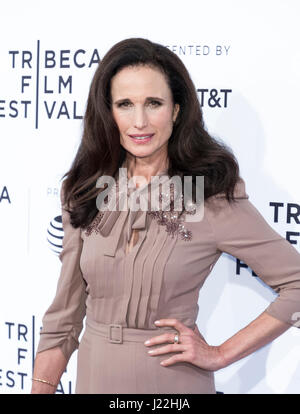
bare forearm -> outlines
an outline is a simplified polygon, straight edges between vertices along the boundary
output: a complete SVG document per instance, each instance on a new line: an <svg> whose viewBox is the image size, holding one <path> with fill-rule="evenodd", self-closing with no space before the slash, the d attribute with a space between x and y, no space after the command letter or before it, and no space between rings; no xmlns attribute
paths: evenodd
<svg viewBox="0 0 300 414"><path fill-rule="evenodd" d="M272 341L292 326L273 317L264 311L261 315L244 328L239 331L234 335L218 347L223 360L223 365L225 367L245 357Z"/></svg>
<svg viewBox="0 0 300 414"><path fill-rule="evenodd" d="M44 351L37 354L36 357L34 367L33 378L40 379L48 381L52 384L58 384L62 375L66 368L67 362L64 355L59 347L55 347ZM33 380L32 385L31 394L41 393L55 393L56 389L50 385L42 382Z"/></svg>

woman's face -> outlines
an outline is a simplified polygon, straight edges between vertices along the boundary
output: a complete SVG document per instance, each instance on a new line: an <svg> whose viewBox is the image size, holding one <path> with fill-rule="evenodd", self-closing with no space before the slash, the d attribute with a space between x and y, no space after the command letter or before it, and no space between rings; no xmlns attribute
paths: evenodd
<svg viewBox="0 0 300 414"><path fill-rule="evenodd" d="M137 66L135 67L126 67L121 70L112 78L111 83L112 113L120 132L120 142L124 149L136 157L148 158L150 162L158 158L167 156L167 146L179 108L179 104L173 105L171 91L163 74L157 69L153 69L147 66ZM138 139L137 135L146 137Z"/></svg>

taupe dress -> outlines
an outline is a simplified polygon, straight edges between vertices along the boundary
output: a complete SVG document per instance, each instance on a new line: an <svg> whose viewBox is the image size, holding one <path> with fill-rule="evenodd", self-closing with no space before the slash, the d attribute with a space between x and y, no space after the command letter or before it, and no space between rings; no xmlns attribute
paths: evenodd
<svg viewBox="0 0 300 414"><path fill-rule="evenodd" d="M156 328L153 321L163 318L176 318L191 329L195 328L198 311L198 295L202 286L223 251L238 258L248 265L262 280L280 295L265 309L272 316L291 325L296 324L292 314L300 311L300 255L292 245L271 228L249 200L244 181L240 179L235 188L236 204L229 204L222 193L205 200L203 219L197 223L184 220L186 212L179 218L169 212L164 216L143 211L111 211L99 212L93 223L87 229L73 228L70 223L69 215L64 208L63 193L61 189L62 215L64 232L63 249L60 255L62 266L55 299L43 317L43 326L37 353L59 345L67 360L78 346L78 356L76 393L133 393L154 393L187 394L216 393L214 373L185 362L163 367L159 363L175 353L152 356L148 355L144 341L165 331L177 332L172 328ZM79 344L78 339L86 316L86 328ZM165 170L156 175L161 178L165 174Z"/></svg>

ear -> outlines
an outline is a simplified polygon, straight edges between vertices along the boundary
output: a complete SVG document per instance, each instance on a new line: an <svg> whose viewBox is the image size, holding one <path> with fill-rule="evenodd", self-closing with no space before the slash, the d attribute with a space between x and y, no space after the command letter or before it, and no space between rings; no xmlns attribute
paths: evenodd
<svg viewBox="0 0 300 414"><path fill-rule="evenodd" d="M179 104L176 103L174 106L173 113L173 122L175 122L178 114L179 112L180 107Z"/></svg>

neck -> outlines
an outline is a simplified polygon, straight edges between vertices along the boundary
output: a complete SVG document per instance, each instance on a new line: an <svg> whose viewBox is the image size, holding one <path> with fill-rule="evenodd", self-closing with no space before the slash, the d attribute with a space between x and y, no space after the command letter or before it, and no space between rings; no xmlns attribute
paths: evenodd
<svg viewBox="0 0 300 414"><path fill-rule="evenodd" d="M127 157L122 166L123 168L127 168L127 173L128 179L135 176L141 176L148 181L148 184L151 180L151 176L154 176L163 171L167 170L169 165L168 160L164 159L165 160L158 160L153 163L144 162L143 160L139 160L135 158L130 159Z"/></svg>

